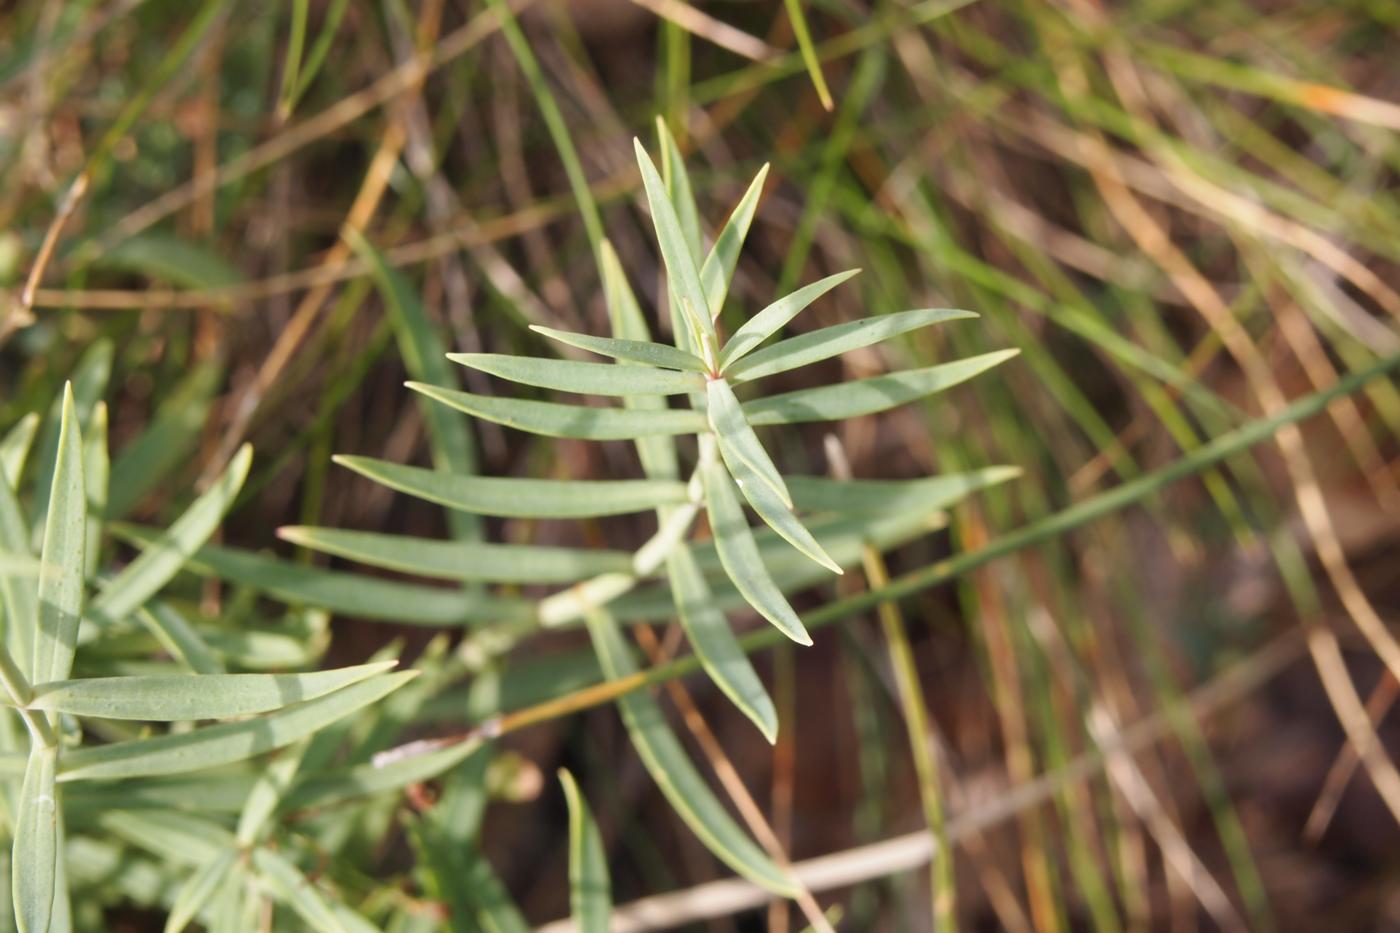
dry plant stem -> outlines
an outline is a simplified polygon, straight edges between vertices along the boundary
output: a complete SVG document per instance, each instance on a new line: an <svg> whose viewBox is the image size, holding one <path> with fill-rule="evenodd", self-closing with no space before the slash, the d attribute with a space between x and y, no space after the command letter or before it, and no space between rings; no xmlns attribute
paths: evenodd
<svg viewBox="0 0 1400 933"><path fill-rule="evenodd" d="M786 852L790 848L793 822L793 807L796 776L796 743L793 728L780 729L773 747L770 793L773 829L782 852ZM796 671L794 651L790 646L779 646L773 653L773 693L778 722L795 723L797 714L796 691ZM767 917L770 933L786 933L790 928L789 901L776 900L770 904Z"/></svg>
<svg viewBox="0 0 1400 933"><path fill-rule="evenodd" d="M954 868L952 852L947 835L942 790L934 751L937 738L929 717L912 648L906 633L904 621L896 603L883 601L877 608L881 628L888 647L891 666L905 720L910 749L919 783L920 796L926 824L936 843L936 854L931 860L930 886L933 926L935 930L951 931L957 929ZM862 553L864 570L871 587L880 588L888 585L890 579L884 559L876 549L866 545Z"/></svg>
<svg viewBox="0 0 1400 933"><path fill-rule="evenodd" d="M1173 734L1169 716L1161 711L1139 720L1118 732L1112 746L1080 755L1056 771L1011 784L993 803L954 815L947 824L950 843L959 844L970 833L984 831L1050 799L1067 784L1089 780L1105 768L1109 753L1133 755ZM668 928L761 906L771 900L774 895L743 879L727 879L618 906L613 913L614 931L639 931ZM921 831L794 864L794 873L813 891L829 890L920 868L935 854L936 845L928 832ZM1245 698L1290 667L1303 654L1303 640L1296 629L1278 637L1189 694L1187 700L1191 714L1203 720ZM536 933L565 933L573 928L568 919L540 926Z"/></svg>
<svg viewBox="0 0 1400 933"><path fill-rule="evenodd" d="M1304 840L1312 844L1317 844L1326 832L1359 762L1353 744L1344 744L1325 779L1323 788L1305 824L1303 835ZM1366 702L1365 711L1374 731L1400 696L1400 682L1385 671Z"/></svg>
<svg viewBox="0 0 1400 933"><path fill-rule="evenodd" d="M767 852L784 871L789 871L792 863L780 841L757 803L749 792L741 777L681 681L672 679L665 687L688 730L695 739L712 770L747 826ZM822 933L835 933L810 892L794 879L799 889L796 900L811 926ZM653 664L665 663L670 657L648 626L636 626L634 634Z"/></svg>
<svg viewBox="0 0 1400 933"><path fill-rule="evenodd" d="M52 259L63 229L87 191L90 181L88 170L84 169L73 181L61 200L55 215L49 226L17 300L9 310L4 322L0 324L0 345L13 332L33 322L32 311L38 287Z"/></svg>
<svg viewBox="0 0 1400 933"><path fill-rule="evenodd" d="M693 34L733 53L756 62L765 62L780 56L781 52L759 39L713 17L682 0L630 0L635 4Z"/></svg>

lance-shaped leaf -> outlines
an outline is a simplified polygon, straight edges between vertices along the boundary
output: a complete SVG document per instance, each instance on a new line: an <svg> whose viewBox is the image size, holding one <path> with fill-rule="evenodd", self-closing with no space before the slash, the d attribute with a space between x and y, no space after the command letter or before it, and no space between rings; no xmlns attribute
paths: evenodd
<svg viewBox="0 0 1400 933"><path fill-rule="evenodd" d="M685 485L677 481L637 480L575 481L460 476L359 456L336 456L335 462L393 489L454 508L485 514L512 517L590 517L631 513L688 501Z"/></svg>
<svg viewBox="0 0 1400 933"><path fill-rule="evenodd" d="M720 355L719 364L721 373L781 329L794 317L822 295L858 274L861 270L855 269L832 275L797 290L764 308L743 324L727 341Z"/></svg>
<svg viewBox="0 0 1400 933"><path fill-rule="evenodd" d="M783 871L740 828L710 790L666 722L660 707L646 691L633 691L616 699L630 738L648 772L682 820L712 853L740 874L764 888L784 896L793 896L797 889ZM587 617L588 630L605 676L612 681L634 674L637 668L629 653L616 621L604 611L596 610Z"/></svg>
<svg viewBox="0 0 1400 933"><path fill-rule="evenodd" d="M63 680L71 671L83 605L86 525L86 496L84 483L81 439L71 386L65 386L57 453L54 465L41 559L42 563L38 586L38 618L34 641L33 679L39 681Z"/></svg>
<svg viewBox="0 0 1400 933"><path fill-rule="evenodd" d="M663 182L640 141L634 139L634 148L641 173L653 222L671 290L680 302L683 314L696 334L713 340L715 336L714 325L707 311L709 306L701 284L695 255L684 234Z"/></svg>
<svg viewBox="0 0 1400 933"><path fill-rule="evenodd" d="M341 923L331 903L316 884L309 879L293 864L280 854L264 847L255 847L252 852L252 863L260 879L264 881L280 902L290 907L310 928L326 933L347 933L346 927Z"/></svg>
<svg viewBox="0 0 1400 933"><path fill-rule="evenodd" d="M138 620L157 639L164 650L192 672L198 674L216 674L225 672L223 662L184 615L173 607L160 601L151 601L135 614Z"/></svg>
<svg viewBox="0 0 1400 933"><path fill-rule="evenodd" d="M187 927L210 900L223 881L234 869L239 853L231 848L201 865L178 890L167 918L163 933L179 933Z"/></svg>
<svg viewBox="0 0 1400 933"><path fill-rule="evenodd" d="M78 749L64 755L60 777L62 781L124 778L182 773L237 762L287 745L375 702L417 675L417 671L404 671L373 677L318 698L303 702L256 719L204 727L190 731Z"/></svg>
<svg viewBox="0 0 1400 933"><path fill-rule="evenodd" d="M40 416L35 412L30 412L20 419L0 440L0 480L4 480L13 488L17 488L19 478L24 466L40 423Z"/></svg>
<svg viewBox="0 0 1400 933"><path fill-rule="evenodd" d="M718 555L724 570L750 605L794 641L804 645L811 645L811 638L764 565L738 499L732 480L722 464L713 461L702 468L707 508Z"/></svg>
<svg viewBox="0 0 1400 933"><path fill-rule="evenodd" d="M771 488L785 506L791 507L792 501L786 484L746 419L738 400L725 379L710 380L707 387L708 416L718 440L721 453L727 463L740 464ZM731 464L731 471L737 472L737 467Z"/></svg>
<svg viewBox="0 0 1400 933"><path fill-rule="evenodd" d="M569 869L571 916L577 933L608 933L610 927L611 897L606 855L597 825L575 780L569 771L560 769L559 778L565 793L569 814Z"/></svg>
<svg viewBox="0 0 1400 933"><path fill-rule="evenodd" d="M697 373L637 366L621 367L614 364L563 360L555 360L486 353L449 354L449 359L462 365L518 383L572 393L618 396L645 395L676 395L700 389L704 383L704 377Z"/></svg>
<svg viewBox="0 0 1400 933"><path fill-rule="evenodd" d="M158 538L147 546L140 555L100 589L89 607L88 617L99 624L110 624L121 620L139 608L177 574L186 561L212 536L234 501L247 476L252 456L251 446L245 444L240 448L221 477L202 495Z"/></svg>
<svg viewBox="0 0 1400 933"><path fill-rule="evenodd" d="M707 365L699 357L670 345L639 340L607 338L562 331L538 325L531 325L530 329L558 342L626 362L655 367L701 373L707 372Z"/></svg>
<svg viewBox="0 0 1400 933"><path fill-rule="evenodd" d="M628 573L632 568L632 555L626 552L595 549L495 544L478 542L442 541L416 537L313 527L292 526L278 529L278 536L292 543L373 566L429 577L448 579L504 583L550 583L573 582L606 573Z"/></svg>
<svg viewBox="0 0 1400 933"><path fill-rule="evenodd" d="M722 309L739 255L753 219L769 168L766 162L758 172L718 236L700 271L701 283L705 293L709 312L712 318L717 317Z"/></svg>
<svg viewBox="0 0 1400 933"><path fill-rule="evenodd" d="M787 481L797 507L809 511L890 515L914 512L926 513L953 505L975 491L1002 483L1021 475L1021 468L998 466L962 473L899 481L857 480L841 480L812 476L788 476Z"/></svg>
<svg viewBox="0 0 1400 933"><path fill-rule="evenodd" d="M662 160L661 173L667 194L675 213L686 244L698 268L701 261L702 236L697 203L683 155L675 138L664 118L658 114L655 119Z"/></svg>
<svg viewBox="0 0 1400 933"><path fill-rule="evenodd" d="M113 355L113 345L110 340L103 339L93 343L76 364L62 395L54 399L35 446L30 473L33 479L33 500L30 505L30 513L36 526L48 511L59 447L59 437L64 421L63 412L70 400L76 417L75 426L86 424L96 403L101 399L110 377Z"/></svg>
<svg viewBox="0 0 1400 933"><path fill-rule="evenodd" d="M773 530L804 555L835 573L842 574L843 570L832 558L807 528L802 524L789 506L739 458L731 457L725 461L729 471L746 500L762 520Z"/></svg>
<svg viewBox="0 0 1400 933"><path fill-rule="evenodd" d="M409 382L408 387L459 411L523 431L550 436L600 440L629 439L650 435L699 433L705 429L704 415L686 410L635 410L591 407L478 395Z"/></svg>
<svg viewBox="0 0 1400 933"><path fill-rule="evenodd" d="M726 371L726 377L737 382L770 376L876 343L920 328L947 321L978 317L974 312L951 309L921 309L856 320L800 335L756 351L736 363Z"/></svg>
<svg viewBox="0 0 1400 933"><path fill-rule="evenodd" d="M36 618L36 595L34 579L38 572L38 563L31 558L30 546L31 536L22 509L10 482L0 475L0 550L6 555L0 562L10 565L0 572L0 604L3 608L6 621L4 632L5 642L22 673L29 677L34 656L35 626L27 621Z"/></svg>
<svg viewBox="0 0 1400 933"><path fill-rule="evenodd" d="M746 654L742 649L722 612L718 607L700 569L688 547L680 545L667 558L667 570L676 609L689 641L710 678L759 729L770 743L775 743L778 725L776 710Z"/></svg>
<svg viewBox="0 0 1400 933"><path fill-rule="evenodd" d="M45 933L49 930L57 893L60 850L60 825L55 781L58 748L45 747L36 743L31 748L19 794L15 804L11 886L15 919L20 933Z"/></svg>
<svg viewBox="0 0 1400 933"><path fill-rule="evenodd" d="M88 678L35 685L31 707L79 716L146 721L185 721L231 718L275 710L297 703L314 699L394 668L396 660L309 673L285 674L140 675Z"/></svg>
<svg viewBox="0 0 1400 933"><path fill-rule="evenodd" d="M744 404L742 412L751 426L840 420L881 412L932 395L963 382L1018 354L1017 349L994 352L935 366L893 373L850 382L791 392L757 399Z"/></svg>

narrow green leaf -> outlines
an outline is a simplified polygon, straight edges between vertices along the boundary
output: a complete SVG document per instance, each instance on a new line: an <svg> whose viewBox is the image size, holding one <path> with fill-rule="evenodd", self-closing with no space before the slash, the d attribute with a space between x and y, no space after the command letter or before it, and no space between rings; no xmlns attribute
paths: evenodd
<svg viewBox="0 0 1400 933"><path fill-rule="evenodd" d="M802 59L823 108L829 112L834 108L834 101L827 85L805 15L802 9L801 0L784 0L794 35L797 40Z"/></svg>
<svg viewBox="0 0 1400 933"><path fill-rule="evenodd" d="M183 513L162 535L143 550L141 554L101 588L92 601L87 616L99 624L111 624L124 619L139 608L177 574L186 562L215 532L235 500L247 476L252 457L251 447L245 444L238 451L221 477Z"/></svg>
<svg viewBox="0 0 1400 933"><path fill-rule="evenodd" d="M569 868L571 913L575 929L580 933L607 933L610 929L611 899L607 860L598 827L574 778L566 769L560 769L559 778L564 790L569 811Z"/></svg>
<svg viewBox="0 0 1400 933"><path fill-rule="evenodd" d="M40 416L35 412L30 412L23 416L0 441L0 479L8 483L13 490L18 488L19 479L31 448L40 423Z"/></svg>
<svg viewBox="0 0 1400 933"><path fill-rule="evenodd" d="M712 318L717 317L722 309L738 258L752 222L769 168L766 162L755 177L719 234L700 271L701 282L707 301L707 307Z"/></svg>
<svg viewBox="0 0 1400 933"><path fill-rule="evenodd" d="M336 456L335 462L393 489L448 506L484 514L514 517L551 517L572 518L625 514L689 501L684 483L662 480L609 480L605 481L545 480L447 475L435 471L359 456Z"/></svg>
<svg viewBox="0 0 1400 933"><path fill-rule="evenodd" d="M350 800L400 791L407 786L435 779L482 750L483 742L476 740L460 742L388 760L377 758L370 762L318 773L297 782L280 805L280 812L291 812L311 808L329 807Z"/></svg>
<svg viewBox="0 0 1400 933"><path fill-rule="evenodd" d="M38 572L37 564L29 571L21 563L29 558L31 537L21 506L9 482L0 475L0 548L8 557L12 567L0 574L0 601L6 622L4 630L5 643L25 677L31 677L34 657L35 626L26 621L34 619L36 612L36 590L33 578Z"/></svg>
<svg viewBox="0 0 1400 933"><path fill-rule="evenodd" d="M204 289L231 286L240 282L242 277L238 270L224 258L224 254L192 240L172 234L149 231L126 239L101 254L93 263L93 267L133 273L185 288Z"/></svg>
<svg viewBox="0 0 1400 933"><path fill-rule="evenodd" d="M417 671L403 671L375 677L259 718L199 728L195 730L78 749L65 755L60 780L112 779L180 773L214 767L249 758L289 744L376 701L414 677Z"/></svg>
<svg viewBox="0 0 1400 933"><path fill-rule="evenodd" d="M726 573L751 606L794 641L805 646L812 643L803 625L773 580L763 562L735 491L731 478L721 463L713 462L702 468L707 507L717 552Z"/></svg>
<svg viewBox="0 0 1400 933"><path fill-rule="evenodd" d="M263 841L274 828L273 817L304 763L315 764L306 760L306 754L316 740L308 739L292 745L278 754L265 766L261 768L256 780L248 793L243 807L240 812L235 837L238 847L244 849Z"/></svg>
<svg viewBox="0 0 1400 933"><path fill-rule="evenodd" d="M42 564L38 587L38 616L34 644L33 678L38 681L64 680L71 671L83 606L86 526L86 500L82 458L82 445L71 385L65 385L57 457L55 461L41 560Z"/></svg>
<svg viewBox="0 0 1400 933"><path fill-rule="evenodd" d="M478 542L442 541L406 536L313 527L292 526L278 529L278 536L292 543L373 566L435 578L503 583L552 583L573 582L606 573L627 573L632 567L632 555L628 552L594 549L495 544Z"/></svg>
<svg viewBox="0 0 1400 933"><path fill-rule="evenodd" d="M640 340L618 339L579 334L531 324L530 329L561 343L629 363L699 373L707 373L707 366L699 357L669 345Z"/></svg>
<svg viewBox="0 0 1400 933"><path fill-rule="evenodd" d="M293 864L280 854L264 847L255 847L252 852L252 862L260 879L264 881L280 902L292 908L301 919L312 928L323 933L347 933L345 926L340 922L330 902L317 885L309 879Z"/></svg>
<svg viewBox="0 0 1400 933"><path fill-rule="evenodd" d="M110 472L110 462L108 452L108 408L105 402L99 401L94 408L88 429L83 438L84 483L87 505L84 576L89 577L96 575L102 526L102 517L105 513Z"/></svg>
<svg viewBox="0 0 1400 933"><path fill-rule="evenodd" d="M788 476L787 481L797 507L809 511L875 514L926 513L951 506L974 492L1020 476L1022 471L1017 467L998 466L962 473L899 481L843 480L812 476Z"/></svg>
<svg viewBox="0 0 1400 933"><path fill-rule="evenodd" d="M722 612L715 603L709 587L689 548L680 544L667 558L667 570L676 609L687 638L710 678L757 727L770 743L775 742L778 726L776 710L746 654L741 649Z"/></svg>
<svg viewBox="0 0 1400 933"><path fill-rule="evenodd" d="M739 473L741 465L771 488L785 506L791 508L792 500L784 480L749 424L737 398L725 379L709 380L707 387L708 416L719 443L720 450L726 462L731 464L731 472Z"/></svg>
<svg viewBox="0 0 1400 933"><path fill-rule="evenodd" d="M766 889L785 896L793 896L798 890L782 871L733 820L690 761L656 701L643 690L619 696L617 703L631 740L647 770L678 815L712 853L738 873ZM615 619L600 609L588 615L588 629L605 676L613 681L633 674L637 671Z"/></svg>
<svg viewBox="0 0 1400 933"><path fill-rule="evenodd" d="M704 384L704 377L696 373L637 366L621 367L613 364L523 357L500 354L466 353L449 354L448 358L462 365L518 383L572 393L618 396L645 395L674 395L699 390Z"/></svg>
<svg viewBox="0 0 1400 933"><path fill-rule="evenodd" d="M714 325L706 310L709 306L700 281L696 258L681 228L679 220L653 163L639 140L634 139L634 149L641 172L653 222L671 290L680 302L682 312L697 336L703 336L713 341L715 337Z"/></svg>
<svg viewBox="0 0 1400 933"><path fill-rule="evenodd" d="M95 342L84 353L72 371L69 384L61 395L54 399L40 432L32 459L33 500L29 512L36 533L41 529L48 509L56 461L59 450L59 437L64 421L62 414L69 387L77 418L75 424L80 427L87 422L95 405L102 397L110 377L113 357L113 346L110 340L103 339Z"/></svg>
<svg viewBox="0 0 1400 933"><path fill-rule="evenodd" d="M137 617L144 627L153 634L165 651L194 674L219 674L225 672L223 663L204 639L183 615L173 607L165 603L153 600L137 612Z"/></svg>
<svg viewBox="0 0 1400 933"><path fill-rule="evenodd" d="M114 677L97 677L35 685L31 707L52 711L100 718L148 721L183 721L225 719L272 711L300 702L309 701L394 668L397 662L391 661L302 674L137 675Z"/></svg>
<svg viewBox="0 0 1400 933"><path fill-rule="evenodd" d="M233 847L234 837L222 823L207 815L166 809L124 809L119 807L96 814L92 828L110 834L163 860L177 865L197 867Z"/></svg>
<svg viewBox="0 0 1400 933"><path fill-rule="evenodd" d="M409 382L408 387L459 411L523 431L550 436L602 440L629 439L650 435L699 433L705 429L704 415L686 410L630 410L611 408L599 408L477 395Z"/></svg>
<svg viewBox="0 0 1400 933"><path fill-rule="evenodd" d="M905 333L941 322L978 317L972 312L950 309L921 309L867 318L817 330L788 339L750 354L726 371L725 376L735 382L766 377L874 344Z"/></svg>
<svg viewBox="0 0 1400 933"><path fill-rule="evenodd" d="M163 933L179 933L189 925L211 899L222 882L229 876L237 861L238 853L232 848L200 866L179 889L167 917Z"/></svg>
<svg viewBox="0 0 1400 933"><path fill-rule="evenodd" d="M55 781L58 748L35 745L31 748L16 806L12 859L12 890L14 914L20 933L45 933L49 930L57 895L57 877L60 852L59 815Z"/></svg>
<svg viewBox="0 0 1400 933"><path fill-rule="evenodd" d="M662 159L661 173L668 198L673 208L686 245L698 269L701 262L702 250L702 234L697 203L685 161L675 137L663 117L659 114L655 118Z"/></svg>
<svg viewBox="0 0 1400 933"><path fill-rule="evenodd" d="M171 473L187 464L189 455L193 451L206 424L209 406L224 371L217 363L209 362L196 367L163 400L145 430L113 459L107 502L107 517L121 517L167 480Z"/></svg>
<svg viewBox="0 0 1400 933"><path fill-rule="evenodd" d="M838 575L844 572L808 529L802 524L789 506L738 457L731 457L725 461L730 473L748 503L765 523L800 552Z"/></svg>
<svg viewBox="0 0 1400 933"><path fill-rule="evenodd" d="M721 373L781 329L800 312L827 292L858 274L862 270L854 269L823 278L773 302L740 326L726 343L720 355L719 364Z"/></svg>
<svg viewBox="0 0 1400 933"><path fill-rule="evenodd" d="M751 426L841 420L884 411L932 395L970 379L1019 353L1014 349L994 352L935 366L878 376L852 382L796 391L754 400L744 404L743 413Z"/></svg>

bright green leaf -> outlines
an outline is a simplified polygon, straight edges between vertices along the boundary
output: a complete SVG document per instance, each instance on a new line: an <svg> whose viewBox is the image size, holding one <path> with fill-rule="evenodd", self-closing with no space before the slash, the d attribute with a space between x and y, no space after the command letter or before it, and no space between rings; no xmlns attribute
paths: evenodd
<svg viewBox="0 0 1400 933"><path fill-rule="evenodd" d="M0 479L8 483L11 488L18 488L18 482L40 423L40 417L36 412L30 412L23 416L0 441Z"/></svg>

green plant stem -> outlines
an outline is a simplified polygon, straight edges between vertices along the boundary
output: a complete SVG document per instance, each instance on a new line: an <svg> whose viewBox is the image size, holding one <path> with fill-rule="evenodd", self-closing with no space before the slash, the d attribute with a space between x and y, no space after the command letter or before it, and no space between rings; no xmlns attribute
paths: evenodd
<svg viewBox="0 0 1400 933"><path fill-rule="evenodd" d="M0 644L0 681L24 722L34 741L45 747L54 747L57 743L57 738L47 718L42 714L25 708L33 697L33 689L6 647Z"/></svg>

